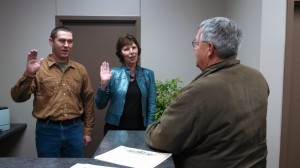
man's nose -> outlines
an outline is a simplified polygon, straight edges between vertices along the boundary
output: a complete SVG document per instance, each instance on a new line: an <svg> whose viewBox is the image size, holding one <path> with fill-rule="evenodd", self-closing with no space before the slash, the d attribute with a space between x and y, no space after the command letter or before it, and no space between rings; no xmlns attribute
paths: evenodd
<svg viewBox="0 0 300 168"><path fill-rule="evenodd" d="M65 41L64 44L64 46L69 46L71 44L67 41Z"/></svg>

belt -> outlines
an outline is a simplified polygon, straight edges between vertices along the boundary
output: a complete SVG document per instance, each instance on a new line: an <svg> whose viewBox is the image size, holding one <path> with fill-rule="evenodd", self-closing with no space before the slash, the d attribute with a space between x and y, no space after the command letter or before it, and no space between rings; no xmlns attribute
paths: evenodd
<svg viewBox="0 0 300 168"><path fill-rule="evenodd" d="M70 125L80 120L81 120L80 116L79 118L70 119L61 121L55 121L47 119L37 119L38 122L53 124L61 125L66 126Z"/></svg>

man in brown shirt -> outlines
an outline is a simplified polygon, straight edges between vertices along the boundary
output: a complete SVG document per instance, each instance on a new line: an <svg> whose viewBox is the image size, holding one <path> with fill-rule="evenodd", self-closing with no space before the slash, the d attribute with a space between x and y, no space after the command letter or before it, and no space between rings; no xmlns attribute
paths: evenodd
<svg viewBox="0 0 300 168"><path fill-rule="evenodd" d="M93 97L94 93L88 74L84 66L79 63L69 59L69 56L73 46L73 35L71 30L66 27L57 27L52 30L49 40L53 52L45 59L37 59L37 50L33 49L28 53L26 70L21 78L11 90L12 99L16 102L26 102L34 93L33 109L32 113L33 117L37 118L36 127L36 145L38 157L83 157L83 147L88 145L91 141L91 137L95 121L94 106L94 101Z"/></svg>

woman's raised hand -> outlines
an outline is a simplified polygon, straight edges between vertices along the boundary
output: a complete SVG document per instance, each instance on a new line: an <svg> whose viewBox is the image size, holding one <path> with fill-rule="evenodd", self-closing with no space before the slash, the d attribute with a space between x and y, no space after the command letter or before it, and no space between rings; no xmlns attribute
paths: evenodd
<svg viewBox="0 0 300 168"><path fill-rule="evenodd" d="M109 80L110 80L113 73L113 71L110 71L109 64L108 62L104 61L100 67L100 75L101 85L104 85L106 87L107 84Z"/></svg>

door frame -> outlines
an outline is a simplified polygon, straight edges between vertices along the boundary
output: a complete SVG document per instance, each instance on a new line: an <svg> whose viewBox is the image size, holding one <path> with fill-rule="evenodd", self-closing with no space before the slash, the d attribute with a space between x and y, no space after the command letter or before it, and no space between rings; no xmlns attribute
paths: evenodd
<svg viewBox="0 0 300 168"><path fill-rule="evenodd" d="M119 24L131 24L135 25L136 33L136 35L135 36L138 41L141 42L141 36L140 38L141 32L141 20L139 16L62 16L58 15L56 16L55 17L55 25L58 26L63 26L65 22L66 23L70 24L71 23L77 23L75 24L82 23L86 24L91 23L91 24L98 23Z"/></svg>

